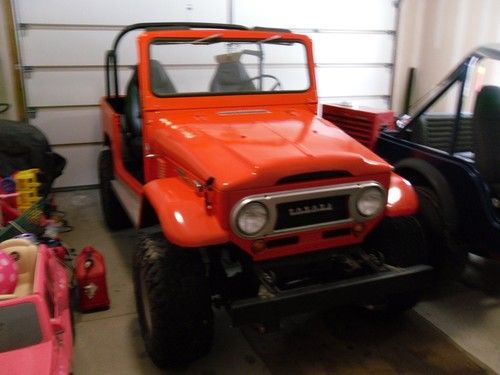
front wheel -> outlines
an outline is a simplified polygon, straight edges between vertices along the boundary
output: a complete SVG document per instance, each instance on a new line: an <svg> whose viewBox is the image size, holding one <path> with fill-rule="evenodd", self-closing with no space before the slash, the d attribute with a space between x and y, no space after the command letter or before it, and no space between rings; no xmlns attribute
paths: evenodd
<svg viewBox="0 0 500 375"><path fill-rule="evenodd" d="M168 242L160 232L152 235L145 235L141 238L134 261L134 284L137 310L142 334L147 352L156 366L163 368L188 364L207 353L211 349L213 338L213 318L208 281L200 254L197 250L180 248Z"/></svg>
<svg viewBox="0 0 500 375"><path fill-rule="evenodd" d="M368 249L382 255L385 264L394 267L408 267L420 264L428 264L429 260L425 238L421 227L417 219L413 216L403 217L385 218L370 235L367 239ZM416 305L421 298L424 286L417 286L415 290L403 293L387 294L384 298L375 300L368 307L370 309L390 314L403 312L412 308Z"/></svg>

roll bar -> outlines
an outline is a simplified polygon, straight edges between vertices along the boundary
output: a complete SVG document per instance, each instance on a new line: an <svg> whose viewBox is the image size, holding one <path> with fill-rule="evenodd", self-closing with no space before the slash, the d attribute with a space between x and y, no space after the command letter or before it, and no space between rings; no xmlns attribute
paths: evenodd
<svg viewBox="0 0 500 375"><path fill-rule="evenodd" d="M121 39L128 33L135 30L157 29L157 30L180 29L216 29L239 30L248 30L250 29L242 25L230 24L208 23L176 22L155 22L151 23L139 23L130 25L121 30L114 40L111 49L107 51L105 64L106 70L106 96L111 97L111 85L114 89L114 97L118 97L119 93L119 88L117 68L117 57L116 50ZM254 28L257 30L272 30L277 31L277 29Z"/></svg>

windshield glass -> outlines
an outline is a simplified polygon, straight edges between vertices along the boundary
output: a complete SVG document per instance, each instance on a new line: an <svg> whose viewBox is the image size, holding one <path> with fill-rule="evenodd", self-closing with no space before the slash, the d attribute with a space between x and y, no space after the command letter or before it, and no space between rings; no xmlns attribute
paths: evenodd
<svg viewBox="0 0 500 375"><path fill-rule="evenodd" d="M282 41L278 37L260 41L218 40L219 35L215 34L202 39L185 41L173 40L160 40L153 43L150 48L150 67L151 87L154 94L158 96L173 96L192 95L262 93L290 91L304 91L308 89L310 84L305 45L298 42Z"/></svg>

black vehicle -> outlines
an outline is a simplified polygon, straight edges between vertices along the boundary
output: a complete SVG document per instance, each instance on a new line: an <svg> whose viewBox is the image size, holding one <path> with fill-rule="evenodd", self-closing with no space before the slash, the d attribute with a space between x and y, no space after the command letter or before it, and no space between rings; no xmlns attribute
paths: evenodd
<svg viewBox="0 0 500 375"><path fill-rule="evenodd" d="M428 95L428 99L411 114L402 116L393 124L393 113L388 111L358 109L337 105L323 105L323 116L394 165L396 173L406 178L415 188L420 204L419 214L420 222L426 230L433 265L444 277L458 277L463 269L469 252L483 256L500 258L500 44L480 47L470 54Z"/></svg>
<svg viewBox="0 0 500 375"><path fill-rule="evenodd" d="M464 265L468 252L483 256L500 257L500 45L489 45L477 49L465 58L438 86L434 94L410 116L406 116L399 120L395 129L382 131L375 146L375 151L396 167L396 172L410 181L417 191L420 203L420 217L427 228L436 264L450 276L458 276Z"/></svg>

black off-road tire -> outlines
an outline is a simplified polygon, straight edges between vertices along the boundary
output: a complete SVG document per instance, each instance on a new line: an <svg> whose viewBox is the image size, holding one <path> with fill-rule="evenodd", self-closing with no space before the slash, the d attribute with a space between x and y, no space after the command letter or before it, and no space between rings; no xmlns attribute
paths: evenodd
<svg viewBox="0 0 500 375"><path fill-rule="evenodd" d="M121 230L132 226L131 222L121 204L117 198L111 186L111 182L114 178L113 167L112 154L110 149L101 150L98 160L99 188L102 212L106 224L110 230Z"/></svg>
<svg viewBox="0 0 500 375"><path fill-rule="evenodd" d="M213 313L211 307L211 302L209 284L199 251L192 249L183 249L168 242L160 232L150 235L142 234L134 261L134 284L137 310L142 334L147 352L156 366L160 368L176 367L186 365L204 355L210 350L213 340Z"/></svg>
<svg viewBox="0 0 500 375"><path fill-rule="evenodd" d="M394 267L407 267L422 264L429 264L429 258L427 248L423 231L417 219L411 215L403 217L385 218L370 235L367 239L367 243L369 251L375 251L383 255L384 263ZM403 293L389 294L381 300L374 301L369 307L380 314L389 315L400 313L408 310L414 307L420 301L425 285L413 291Z"/></svg>
<svg viewBox="0 0 500 375"><path fill-rule="evenodd" d="M424 186L416 186L415 189L419 199L419 210L417 217L424 230L429 250L430 265L434 267L437 275L439 279L458 279L464 271L468 255L463 242L459 239L457 234L452 232L447 226L442 213L442 209L437 196L432 189Z"/></svg>

